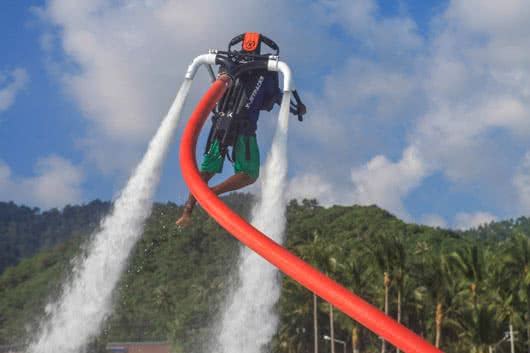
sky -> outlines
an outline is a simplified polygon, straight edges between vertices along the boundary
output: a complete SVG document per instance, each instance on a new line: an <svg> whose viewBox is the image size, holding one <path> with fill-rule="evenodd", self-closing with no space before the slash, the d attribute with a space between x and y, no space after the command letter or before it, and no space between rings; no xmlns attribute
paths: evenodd
<svg viewBox="0 0 530 353"><path fill-rule="evenodd" d="M116 197L145 151L150 140L168 110L191 60L211 48L224 49L231 38L247 31L260 32L275 40L281 48L281 59L291 66L296 86L309 109L304 122L291 119L289 137L289 198L317 198L322 205L376 204L408 222L463 229L498 220L530 215L530 41L530 9L525 0L394 0L304 0L232 1L196 0L192 2L171 0L71 0L9 1L0 3L0 201L12 201L44 210L89 202L95 198L110 200ZM201 70L195 80L178 133L164 168L156 200L183 203L188 193L178 166L179 136L187 117L208 86L208 74ZM278 112L278 108L260 116L258 137L263 161L268 153ZM232 168L227 161L222 175L215 182L231 174ZM204 144L205 132L198 144Z"/></svg>

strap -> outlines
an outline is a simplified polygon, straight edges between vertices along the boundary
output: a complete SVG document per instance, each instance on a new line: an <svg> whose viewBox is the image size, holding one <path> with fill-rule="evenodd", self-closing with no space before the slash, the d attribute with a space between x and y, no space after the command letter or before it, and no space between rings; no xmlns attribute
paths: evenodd
<svg viewBox="0 0 530 353"><path fill-rule="evenodd" d="M236 149L233 145L232 147L232 151L231 156L229 155L227 155L228 160L232 163L234 163L236 156Z"/></svg>
<svg viewBox="0 0 530 353"><path fill-rule="evenodd" d="M214 132L216 128L217 119L215 119L215 115L213 118L212 116L212 125L209 132L207 139L207 144L206 142L205 150L204 154L207 154L213 142L214 136Z"/></svg>
<svg viewBox="0 0 530 353"><path fill-rule="evenodd" d="M236 153L237 147L236 149L238 139L239 137L242 126L241 125L242 120L236 120L235 122L234 120L235 127L234 125L235 132L234 130L235 136L235 138L233 142L232 148L231 159L229 155L228 157L229 161L233 163L235 161L236 157Z"/></svg>

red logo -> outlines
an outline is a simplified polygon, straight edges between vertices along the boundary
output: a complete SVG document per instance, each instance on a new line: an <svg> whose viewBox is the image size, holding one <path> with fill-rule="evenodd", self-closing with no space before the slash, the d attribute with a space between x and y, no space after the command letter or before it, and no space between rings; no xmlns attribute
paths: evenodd
<svg viewBox="0 0 530 353"><path fill-rule="evenodd" d="M251 32L247 32L246 34L245 32L244 40L242 48L247 51L251 52L257 49L259 43L260 35L259 33Z"/></svg>

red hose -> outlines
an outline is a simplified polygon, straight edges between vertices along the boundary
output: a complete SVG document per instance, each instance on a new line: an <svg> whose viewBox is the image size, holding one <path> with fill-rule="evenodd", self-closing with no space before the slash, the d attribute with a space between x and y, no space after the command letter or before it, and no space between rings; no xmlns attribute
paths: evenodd
<svg viewBox="0 0 530 353"><path fill-rule="evenodd" d="M207 213L236 238L311 291L332 304L358 322L384 339L407 353L438 353L442 352L414 333L318 271L273 241L248 223L224 204L208 187L206 183L201 179L195 160L195 149L199 134L210 113L227 88L230 84L230 78L222 77L211 86L194 111L183 133L180 151L180 160L183 176L191 192Z"/></svg>

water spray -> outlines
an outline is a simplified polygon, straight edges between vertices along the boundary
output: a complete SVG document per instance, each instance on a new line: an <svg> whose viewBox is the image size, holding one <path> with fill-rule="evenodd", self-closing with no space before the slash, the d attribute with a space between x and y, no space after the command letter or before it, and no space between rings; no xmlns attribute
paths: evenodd
<svg viewBox="0 0 530 353"><path fill-rule="evenodd" d="M264 346L268 344L277 331L278 323L278 315L273 308L280 296L281 286L277 269L245 246L241 251L238 270L239 278L239 285L230 296L222 316L216 339L219 345L218 350L222 353L241 351L249 353L260 353ZM281 244L284 240L286 219L285 214L287 200L285 196L287 173L287 135L291 92L285 92L282 99L278 125L262 177L261 194L252 212L251 224L277 242ZM245 330L240 329L245 326Z"/></svg>
<svg viewBox="0 0 530 353"><path fill-rule="evenodd" d="M144 224L151 211L154 194L160 178L161 167L171 144L179 121L183 106L191 85L191 79L185 79L167 115L150 143L147 151L114 204L111 213L102 220L101 230L91 236L86 253L82 258L75 258L74 267L68 281L63 285L62 292L58 300L47 305L46 317L37 334L30 343L27 352L32 353L76 353L81 351L93 338L97 337L105 320L112 312L112 294L127 264L127 259L137 241L143 232Z"/></svg>

